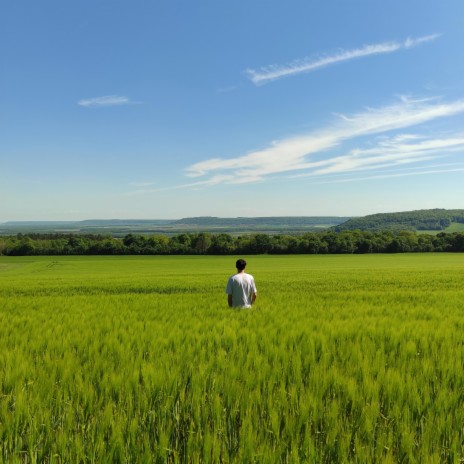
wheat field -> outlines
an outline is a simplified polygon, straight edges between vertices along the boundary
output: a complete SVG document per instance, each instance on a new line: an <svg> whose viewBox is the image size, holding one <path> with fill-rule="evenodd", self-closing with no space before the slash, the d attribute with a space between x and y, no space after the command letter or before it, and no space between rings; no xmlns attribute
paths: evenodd
<svg viewBox="0 0 464 464"><path fill-rule="evenodd" d="M225 283L234 270L235 257L44 257L0 258L0 463L300 463L454 463L464 461L464 260L461 254L440 254L337 256L250 256L247 271L254 275L258 288L258 301L251 311L227 309Z"/></svg>

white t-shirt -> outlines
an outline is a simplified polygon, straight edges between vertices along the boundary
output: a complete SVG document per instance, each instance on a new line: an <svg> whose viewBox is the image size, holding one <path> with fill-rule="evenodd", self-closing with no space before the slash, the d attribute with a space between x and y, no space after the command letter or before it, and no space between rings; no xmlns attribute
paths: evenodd
<svg viewBox="0 0 464 464"><path fill-rule="evenodd" d="M226 294L232 295L232 306L237 307L250 308L252 303L252 295L257 292L257 291L254 279L252 275L244 273L239 273L230 277L227 284L226 290Z"/></svg>

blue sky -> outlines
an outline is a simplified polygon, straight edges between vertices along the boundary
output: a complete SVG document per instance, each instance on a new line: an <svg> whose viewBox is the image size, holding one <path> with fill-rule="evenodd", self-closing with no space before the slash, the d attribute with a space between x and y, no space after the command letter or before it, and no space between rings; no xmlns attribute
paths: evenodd
<svg viewBox="0 0 464 464"><path fill-rule="evenodd" d="M95 218L177 218L202 215L223 216L339 215L346 216L430 208L463 208L464 188L464 4L463 0L315 1L221 1L17 0L0 2L0 220L75 220Z"/></svg>

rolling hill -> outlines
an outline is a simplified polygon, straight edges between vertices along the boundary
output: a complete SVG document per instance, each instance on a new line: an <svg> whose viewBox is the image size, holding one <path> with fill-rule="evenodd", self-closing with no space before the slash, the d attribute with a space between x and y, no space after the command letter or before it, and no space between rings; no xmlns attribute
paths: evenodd
<svg viewBox="0 0 464 464"><path fill-rule="evenodd" d="M344 223L333 227L333 230L338 232L348 230L388 230L397 231L401 230L437 232L438 231L455 231L464 229L464 209L455 209L451 210L441 209L429 209L427 210L418 210L406 212L388 213L382 213L359 217L350 219Z"/></svg>
<svg viewBox="0 0 464 464"><path fill-rule="evenodd" d="M318 216L314 217L307 216L297 217L292 216L288 217L246 217L230 218L208 217L195 217L179 219L127 220L121 219L103 220L99 219L91 220L59 222L55 221L12 221L0 224L0 235L12 235L20 233L39 233L46 234L61 233L84 234L106 234L118 237L131 233L142 234L161 234L172 235L180 233L197 232L226 233L238 234L247 233L290 233L307 232L327 229L347 221L349 217Z"/></svg>

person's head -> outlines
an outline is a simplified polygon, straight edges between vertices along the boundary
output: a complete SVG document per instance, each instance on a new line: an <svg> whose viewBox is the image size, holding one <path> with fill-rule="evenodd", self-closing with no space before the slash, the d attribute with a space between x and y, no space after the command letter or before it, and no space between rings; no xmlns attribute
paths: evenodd
<svg viewBox="0 0 464 464"><path fill-rule="evenodd" d="M246 262L244 259L238 259L236 262L236 267L239 272L243 271L245 268L247 263Z"/></svg>

